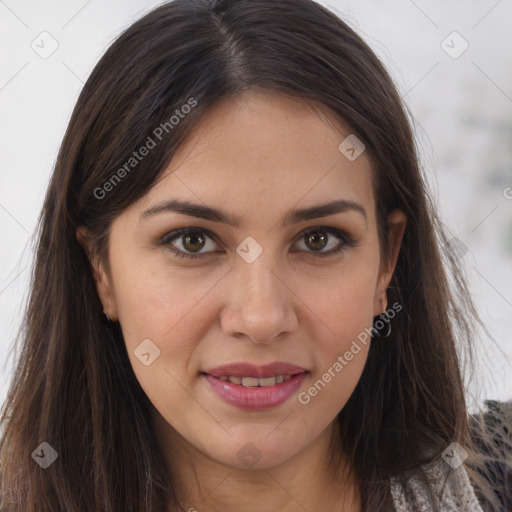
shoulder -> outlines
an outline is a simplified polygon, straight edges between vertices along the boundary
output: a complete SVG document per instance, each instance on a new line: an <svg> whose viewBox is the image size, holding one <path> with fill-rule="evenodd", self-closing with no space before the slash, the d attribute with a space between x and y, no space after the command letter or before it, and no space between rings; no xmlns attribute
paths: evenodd
<svg viewBox="0 0 512 512"><path fill-rule="evenodd" d="M391 491L395 507L397 512L432 512L432 501L434 501L441 512L483 512L480 506L463 465L453 468L440 458L433 466L423 468L423 473L419 472L402 479L396 478L391 479Z"/></svg>

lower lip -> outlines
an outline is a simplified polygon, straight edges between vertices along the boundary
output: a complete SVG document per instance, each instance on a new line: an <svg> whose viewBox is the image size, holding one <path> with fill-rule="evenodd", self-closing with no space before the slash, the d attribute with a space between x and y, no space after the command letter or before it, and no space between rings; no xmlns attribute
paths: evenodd
<svg viewBox="0 0 512 512"><path fill-rule="evenodd" d="M242 409L251 410L259 410L273 408L283 403L291 397L300 387L306 378L308 373L304 372L293 376L289 379L273 386L259 387L246 387L232 383L228 381L223 381L208 374L203 375L216 393L226 402Z"/></svg>

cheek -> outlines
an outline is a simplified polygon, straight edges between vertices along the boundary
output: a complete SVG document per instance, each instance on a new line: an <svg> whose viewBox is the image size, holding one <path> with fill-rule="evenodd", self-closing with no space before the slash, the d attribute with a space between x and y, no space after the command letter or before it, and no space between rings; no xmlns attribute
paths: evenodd
<svg viewBox="0 0 512 512"><path fill-rule="evenodd" d="M353 392L359 381L365 365L371 341L369 334L364 332L364 318L351 317L344 311L343 318L337 324L339 334L333 342L316 343L317 349L322 354L318 358L319 363L315 368L308 380L307 385L298 393L297 398L300 410L303 412L302 417L310 419L311 436L317 435L323 427L333 421L346 404ZM363 331L363 337L357 338Z"/></svg>
<svg viewBox="0 0 512 512"><path fill-rule="evenodd" d="M327 328L322 330L330 334L322 338L329 348L340 350L366 328L372 326L374 298L377 280L377 267L372 261L360 258L352 264L344 266L324 278L304 280L302 295L306 304L311 305L312 317Z"/></svg>
<svg viewBox="0 0 512 512"><path fill-rule="evenodd" d="M349 398L358 382L363 371L370 345L373 316L373 303L378 270L373 258L359 258L354 263L343 268L335 274L331 274L328 281L321 280L311 287L308 301L314 314L310 316L314 325L311 332L322 333L315 336L316 365L309 386L299 398L299 402L327 420L341 410Z"/></svg>
<svg viewBox="0 0 512 512"><path fill-rule="evenodd" d="M214 283L212 276L202 276L167 266L162 258L142 258L134 265L128 257L119 260L115 270L114 279L116 283L116 302L121 323L128 332L162 341L165 336L181 330L183 325L190 327L191 320L198 314L203 300Z"/></svg>
<svg viewBox="0 0 512 512"><path fill-rule="evenodd" d="M113 275L116 283L116 302L118 306L118 313L129 358L137 380L156 409L167 418L176 417L187 417L190 401L191 359L195 349L205 335L208 324L205 314L208 308L207 304L211 299L208 293L216 282L210 277L196 279L182 270L181 277L166 266L148 261L133 265L127 261L120 261L116 268L117 276ZM143 355L150 352L145 362Z"/></svg>

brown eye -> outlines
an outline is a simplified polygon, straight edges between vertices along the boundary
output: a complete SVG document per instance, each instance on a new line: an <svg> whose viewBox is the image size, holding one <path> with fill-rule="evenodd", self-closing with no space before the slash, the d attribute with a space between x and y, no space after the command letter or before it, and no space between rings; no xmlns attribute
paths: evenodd
<svg viewBox="0 0 512 512"><path fill-rule="evenodd" d="M214 241L215 236L208 231L203 229L193 228L185 228L167 234L159 240L159 244L167 247L176 257L189 259L202 257L220 251L215 251L216 244ZM299 241L305 245L299 252L305 252L318 257L333 256L341 252L348 247L354 247L356 244L354 240L344 232L338 229L332 228L315 227L300 236ZM293 249L292 252L298 252Z"/></svg>
<svg viewBox="0 0 512 512"><path fill-rule="evenodd" d="M302 234L299 240L299 245L303 245L300 252L305 252L318 257L331 256L341 252L347 247L351 247L355 246L354 240L343 231L333 228L329 228L315 227Z"/></svg>
<svg viewBox="0 0 512 512"><path fill-rule="evenodd" d="M185 228L167 234L161 239L160 244L166 246L176 256L180 258L196 258L204 256L209 253L215 252L214 250L216 246L212 236L206 230L194 228Z"/></svg>
<svg viewBox="0 0 512 512"><path fill-rule="evenodd" d="M194 232L190 234L182 235L182 243L185 249L192 252L198 252L204 247L205 243L205 239L200 233L202 232Z"/></svg>
<svg viewBox="0 0 512 512"><path fill-rule="evenodd" d="M326 236L325 232L319 231L315 231L306 234L305 236L306 244L308 247L316 251L323 249L327 244L328 235Z"/></svg>

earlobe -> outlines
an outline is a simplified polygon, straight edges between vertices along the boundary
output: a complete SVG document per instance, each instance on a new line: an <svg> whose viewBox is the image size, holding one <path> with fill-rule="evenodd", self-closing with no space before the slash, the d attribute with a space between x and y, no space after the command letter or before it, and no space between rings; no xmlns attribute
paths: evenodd
<svg viewBox="0 0 512 512"><path fill-rule="evenodd" d="M76 236L77 240L84 249L90 263L97 292L103 306L103 310L108 319L112 321L117 321L118 316L116 303L111 283L103 264L95 253L91 245L91 239L87 230L84 226L79 226L76 231Z"/></svg>

